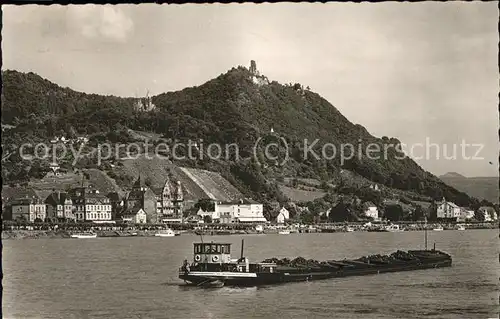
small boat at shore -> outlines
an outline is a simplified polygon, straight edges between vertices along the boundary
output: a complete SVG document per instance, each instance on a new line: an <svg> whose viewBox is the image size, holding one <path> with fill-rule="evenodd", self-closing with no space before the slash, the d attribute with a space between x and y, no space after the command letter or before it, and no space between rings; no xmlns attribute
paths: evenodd
<svg viewBox="0 0 500 319"><path fill-rule="evenodd" d="M168 230L161 230L154 234L156 235L153 236L158 237L171 237L178 236L181 234L175 232L171 229L166 229Z"/></svg>
<svg viewBox="0 0 500 319"><path fill-rule="evenodd" d="M400 232L404 231L399 225L395 224L393 224L386 226L385 229L387 232Z"/></svg>
<svg viewBox="0 0 500 319"><path fill-rule="evenodd" d="M435 249L429 250L413 250L403 251L399 250L389 255L372 255L350 260L330 260L320 261L298 257L291 260L286 258L282 259L272 258L259 262L250 263L249 259L243 255L243 243L242 239L241 256L237 259L233 259L231 255L231 244L225 243L194 243L194 256L191 265L186 259L179 269L179 279L183 280L186 284L201 287L211 287L236 286L244 287L326 279L351 276L372 275L389 272L395 272L450 267L452 263L452 258L449 254Z"/></svg>
<svg viewBox="0 0 500 319"><path fill-rule="evenodd" d="M283 235L287 235L291 233L290 230L281 230L277 232L279 233L277 234Z"/></svg>
<svg viewBox="0 0 500 319"><path fill-rule="evenodd" d="M70 235L71 238L86 239L93 238L97 238L97 234L96 233L88 232L85 232L81 233L75 233Z"/></svg>
<svg viewBox="0 0 500 319"><path fill-rule="evenodd" d="M463 231L466 230L465 226L461 224L460 224L458 225L457 226L457 230Z"/></svg>
<svg viewBox="0 0 500 319"><path fill-rule="evenodd" d="M440 225L434 228L433 227L433 231L442 231L445 229Z"/></svg>

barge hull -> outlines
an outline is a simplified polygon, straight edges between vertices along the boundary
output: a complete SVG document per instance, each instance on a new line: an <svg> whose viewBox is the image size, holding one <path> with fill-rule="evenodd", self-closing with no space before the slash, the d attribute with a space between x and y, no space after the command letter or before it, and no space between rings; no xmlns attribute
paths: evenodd
<svg viewBox="0 0 500 319"><path fill-rule="evenodd" d="M287 272L281 271L273 273L249 273L227 272L212 272L208 273L192 272L194 273L185 272L179 274L179 278L192 285L201 285L208 282L216 280L222 281L227 286L256 286L294 282L298 282L355 276L371 275L383 273L410 271L449 267L453 264L450 258L445 260L440 260L424 263L416 263L389 265L373 265L366 268L346 269L342 269L334 271L330 270L304 271L289 271Z"/></svg>

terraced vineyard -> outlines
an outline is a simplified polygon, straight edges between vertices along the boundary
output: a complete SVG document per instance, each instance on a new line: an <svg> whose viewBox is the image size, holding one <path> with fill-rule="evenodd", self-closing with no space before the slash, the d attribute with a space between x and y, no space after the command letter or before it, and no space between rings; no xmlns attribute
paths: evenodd
<svg viewBox="0 0 500 319"><path fill-rule="evenodd" d="M242 198L243 196L238 190L219 174L214 172L198 169L178 167L175 171L174 175L181 181L185 189L185 194L186 199L193 199L210 198L215 200L230 201Z"/></svg>

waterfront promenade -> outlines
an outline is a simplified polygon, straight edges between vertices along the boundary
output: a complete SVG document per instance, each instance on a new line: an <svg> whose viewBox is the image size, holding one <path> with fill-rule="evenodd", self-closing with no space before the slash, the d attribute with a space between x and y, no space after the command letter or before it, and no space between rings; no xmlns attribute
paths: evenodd
<svg viewBox="0 0 500 319"><path fill-rule="evenodd" d="M250 224L169 224L128 224L60 223L56 224L44 223L25 223L3 222L2 239L26 239L49 238L69 238L72 234L84 232L94 232L99 237L152 237L160 230L164 230L170 228L183 234L212 235L236 235L277 233L287 229L291 233L314 233L386 231L385 228L392 223L326 223L305 225L301 224L289 224L285 225L269 224L264 225ZM456 230L459 223L426 223L401 221L392 224L399 226L402 231L412 231L433 230L440 226L445 230ZM487 229L498 228L498 222L470 222L459 224L464 225L466 229Z"/></svg>

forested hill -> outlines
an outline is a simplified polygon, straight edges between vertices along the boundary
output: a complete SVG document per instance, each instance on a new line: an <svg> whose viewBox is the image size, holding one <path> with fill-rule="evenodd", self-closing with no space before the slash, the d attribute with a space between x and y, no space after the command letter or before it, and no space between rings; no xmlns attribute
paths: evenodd
<svg viewBox="0 0 500 319"><path fill-rule="evenodd" d="M256 141L261 137L266 141L275 141L279 138L287 142L290 158L282 165L285 154L283 150L278 153L280 160L270 160L263 158L262 148L258 148L259 164L255 161L237 162L232 158L214 162L202 161L192 161L181 164L220 171L242 190L258 198L263 196L280 197L272 181L281 176L311 178L343 185L340 175L341 170L348 170L376 183L426 197L439 199L444 196L462 206L470 206L478 201L447 185L435 176L425 171L409 158L397 159L402 155L393 148L400 143L397 139L384 137L380 138L373 137L363 126L352 123L331 104L320 96L301 84L281 84L267 79L256 71L239 66L199 86L187 88L180 91L164 93L150 98L154 107L145 110L134 107L139 99L80 93L67 88L63 88L35 74L12 71L2 71L2 125L8 124L16 127L3 132L2 143L9 150L16 152L12 145L19 145L21 140L47 140L58 134L73 135L96 135L107 138L130 140L130 136L117 136L116 132L124 132L128 129L157 133L166 138L203 140L204 144L215 143L225 144L236 143L240 146L240 155L251 154ZM355 145L355 156L341 165L340 156L331 159L303 157L306 138L309 145L318 138L318 142L313 150L321 156L321 147L326 143L335 144L339 153L341 143ZM21 165L15 156L8 159L2 170L2 175L7 182L27 178L25 173L18 174ZM365 146L373 142L383 147L390 144L387 158L369 159L363 151L358 155L359 143ZM143 104L147 104L147 99L142 99Z"/></svg>

